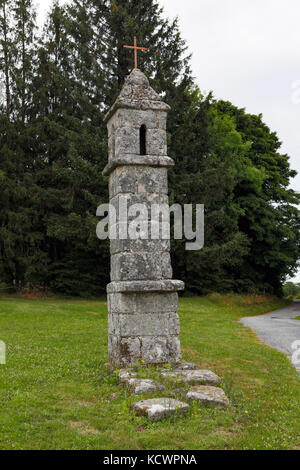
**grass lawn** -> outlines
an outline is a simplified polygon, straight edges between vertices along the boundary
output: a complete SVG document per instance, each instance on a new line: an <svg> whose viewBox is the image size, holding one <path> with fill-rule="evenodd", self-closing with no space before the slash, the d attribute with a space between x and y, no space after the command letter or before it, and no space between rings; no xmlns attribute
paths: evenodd
<svg viewBox="0 0 300 470"><path fill-rule="evenodd" d="M34 300L7 298L0 299L0 337L7 345L7 365L0 365L0 449L7 449L173 449L300 449L300 379L295 369L284 355L261 343L253 332L238 322L240 317L268 312L286 305L283 300L262 297L213 295L205 298L186 298L180 300L181 340L184 360L198 363L201 368L209 368L222 377L224 388L233 405L226 410L193 404L186 415L153 423L132 413L129 409L133 399L107 370L107 306L105 300Z"/></svg>

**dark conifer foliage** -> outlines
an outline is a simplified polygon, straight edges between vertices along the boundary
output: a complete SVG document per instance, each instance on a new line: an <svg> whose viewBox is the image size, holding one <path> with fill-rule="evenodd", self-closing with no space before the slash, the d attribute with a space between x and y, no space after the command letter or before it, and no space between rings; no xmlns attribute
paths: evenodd
<svg viewBox="0 0 300 470"><path fill-rule="evenodd" d="M104 115L117 96L126 77L133 67L133 53L123 47L137 37L138 44L149 49L139 54L139 66L148 76L152 85L172 108L168 120L168 153L177 162L170 174L170 203L205 203L205 248L198 252L185 252L184 241L173 242L174 276L187 282L186 292L201 294L213 291L239 291L280 293L283 280L295 271L299 250L299 213L296 206L300 199L288 186L295 173L290 169L288 156L281 154L278 138L263 122L262 117L250 115L227 102L216 102L211 95L203 96L193 80L187 47L180 34L177 21L166 20L157 0L71 0L63 7L54 2L41 33L37 35L35 11L31 0L0 0L0 68L1 90L0 117L0 283L9 287L40 286L71 295L103 294L109 278L109 244L96 239L95 231L98 220L95 215L98 205L108 201L108 181L101 173L107 161L107 136Z"/></svg>

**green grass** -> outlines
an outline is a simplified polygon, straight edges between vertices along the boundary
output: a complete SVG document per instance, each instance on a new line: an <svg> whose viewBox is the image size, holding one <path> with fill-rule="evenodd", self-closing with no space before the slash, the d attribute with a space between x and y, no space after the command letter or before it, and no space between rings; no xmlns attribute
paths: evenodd
<svg viewBox="0 0 300 470"><path fill-rule="evenodd" d="M198 363L201 368L210 368L223 378L223 386L233 405L226 410L193 404L188 414L154 423L133 414L130 408L133 399L106 368L107 356L107 305L105 301L61 300L32 300L9 298L0 300L0 337L7 345L7 365L0 365L0 449L136 449L288 449L299 448L300 442L300 379L295 369L284 355L261 343L251 331L238 322L240 317L272 311L287 304L282 300L261 297L213 295L205 298L180 299L180 307L182 352L185 360Z"/></svg>

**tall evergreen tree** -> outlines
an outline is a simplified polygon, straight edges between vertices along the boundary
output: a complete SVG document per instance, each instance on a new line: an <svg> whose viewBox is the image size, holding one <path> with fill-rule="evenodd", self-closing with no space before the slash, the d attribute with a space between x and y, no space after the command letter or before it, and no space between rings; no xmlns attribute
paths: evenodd
<svg viewBox="0 0 300 470"><path fill-rule="evenodd" d="M6 83L6 118L1 118L1 138L0 145L1 167L3 174L3 180L1 196L1 233L0 237L2 260L6 280L17 285L25 284L27 276L32 269L33 260L36 256L36 247L41 236L39 223L32 199L34 193L32 173L32 163L33 155L27 126L25 122L29 98L30 82L32 77L33 51L33 35L35 15L31 0L9 4L10 10L6 17L7 22L6 31L7 42L2 42L2 55L9 58L4 61L7 79Z"/></svg>
<svg viewBox="0 0 300 470"><path fill-rule="evenodd" d="M107 277L105 267L109 264L102 259L108 257L107 248L97 243L95 232L97 221L95 215L97 205L104 200L103 195L107 190L101 180L101 170L104 165L101 161L102 136L101 131L102 114L100 109L102 100L98 96L100 90L90 83L90 76L98 77L98 73L90 71L91 65L88 55L83 56L92 31L90 24L86 20L86 14L83 8L78 37L74 38L74 25L64 8L55 3L45 26L43 38L39 50L38 70L33 84L34 90L34 98L31 112L35 135L39 135L36 147L35 182L39 190L40 206L44 237L44 250L47 256L47 274L44 278L44 282L54 289L71 294L97 293L103 291Z"/></svg>
<svg viewBox="0 0 300 470"><path fill-rule="evenodd" d="M12 50L13 44L11 36L11 15L10 15L12 3L11 0L0 0L0 42L1 46L0 53L0 70L1 84L3 84L2 90L3 100L4 102L1 103L1 108L5 110L5 113L8 119L10 118L11 104L11 72Z"/></svg>
<svg viewBox="0 0 300 470"><path fill-rule="evenodd" d="M15 57L14 56L13 79L13 107L14 113L18 113L21 122L24 124L29 104L31 100L30 93L34 69L34 49L36 45L34 40L34 36L36 27L36 14L32 0L15 0L12 8L14 24L14 31L13 38Z"/></svg>
<svg viewBox="0 0 300 470"><path fill-rule="evenodd" d="M39 68L34 85L35 91L33 112L36 122L36 135L39 135L38 170L34 176L41 193L40 197L43 202L45 230L49 247L49 258L48 281L52 287L72 294L89 291L94 293L103 291L109 278L109 267L108 244L101 243L95 238L96 219L95 214L97 206L108 199L107 189L108 181L100 175L107 161L107 133L103 119L105 110L111 105L126 75L132 68L132 57L128 57L123 46L120 61L116 61L118 45L132 39L135 32L116 27L120 13L123 22L126 15L130 24L147 24L147 39L154 48L161 46L167 57L168 44L174 48L178 43L179 52L173 56L179 67L175 74L176 64L171 69L173 79L179 82L184 60L180 63L179 58L184 48L174 24L170 26L167 21L162 19L157 2L149 2L140 9L140 2L75 1L65 8L54 5L46 26L43 43L39 51ZM156 72L156 63L149 65L148 74ZM123 59L129 64L126 69L122 63ZM158 28L160 34L154 34Z"/></svg>

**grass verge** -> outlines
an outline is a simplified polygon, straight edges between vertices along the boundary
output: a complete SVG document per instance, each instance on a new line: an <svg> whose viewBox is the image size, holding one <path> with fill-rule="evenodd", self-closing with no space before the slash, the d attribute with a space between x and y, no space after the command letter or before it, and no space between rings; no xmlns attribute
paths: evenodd
<svg viewBox="0 0 300 470"><path fill-rule="evenodd" d="M283 300L258 296L229 296L214 295L204 298L186 298L180 300L181 333L182 351L185 360L198 363L201 368L209 368L222 377L224 388L233 405L226 410L193 404L186 415L153 423L132 413L130 409L133 399L106 368L107 356L107 306L105 300L32 300L9 298L0 300L0 339L7 344L7 364L0 366L0 449L175 449L295 449L300 447L300 379L295 369L284 355L261 343L253 332L238 322L240 317L265 313L287 305Z"/></svg>

